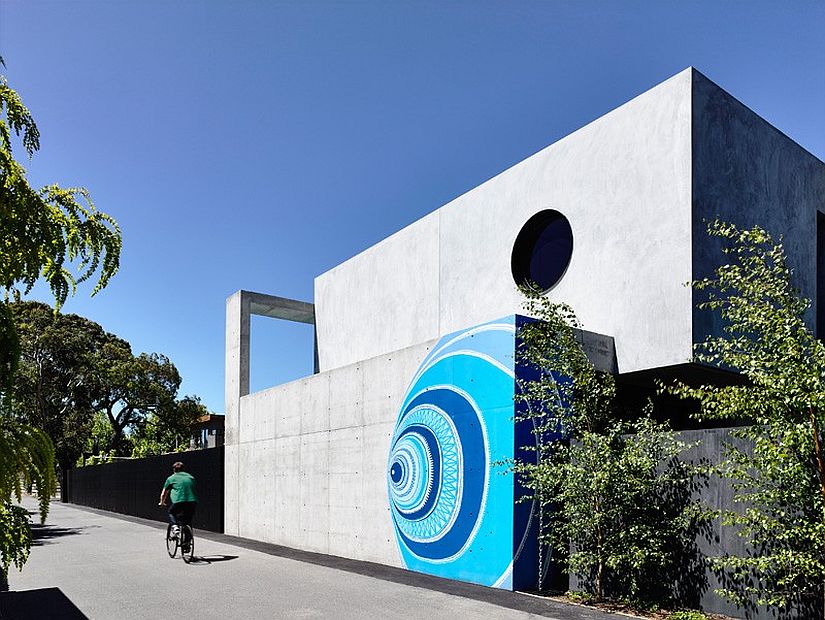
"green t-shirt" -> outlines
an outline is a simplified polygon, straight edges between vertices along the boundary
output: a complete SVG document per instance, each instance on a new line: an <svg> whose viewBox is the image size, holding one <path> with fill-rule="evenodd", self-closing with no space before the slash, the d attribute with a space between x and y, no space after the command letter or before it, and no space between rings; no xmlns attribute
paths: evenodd
<svg viewBox="0 0 825 620"><path fill-rule="evenodd" d="M170 495L172 503L187 502L197 502L198 500L195 490L195 478L186 472L177 472L168 477L164 484L164 489L171 489Z"/></svg>

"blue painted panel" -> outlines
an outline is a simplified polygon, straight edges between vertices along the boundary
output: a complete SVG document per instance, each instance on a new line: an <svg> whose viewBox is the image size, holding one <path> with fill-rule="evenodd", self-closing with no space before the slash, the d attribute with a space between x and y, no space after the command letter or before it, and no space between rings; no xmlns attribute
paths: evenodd
<svg viewBox="0 0 825 620"><path fill-rule="evenodd" d="M513 581L513 589L524 590L533 590L538 587L540 570L539 563L538 523L539 519L537 502L523 500L529 494L527 488L521 484L520 476L514 476L514 495L513 552L514 558ZM534 425L530 419L514 422L514 458L524 461L535 462L537 455L536 451L524 449L536 445ZM516 382L516 391L520 393L520 386L525 383L537 380L540 375L537 370L516 360L515 370ZM520 343L518 336L520 329L526 324L535 320L516 315L516 351ZM515 405L514 412L516 416L522 416L528 413L527 403L519 400Z"/></svg>
<svg viewBox="0 0 825 620"><path fill-rule="evenodd" d="M515 316L442 337L418 369L404 398L391 442L387 473L389 502L399 551L404 565L411 570L508 589L513 587L513 552L514 480L496 463L514 455L514 366Z"/></svg>
<svg viewBox="0 0 825 620"><path fill-rule="evenodd" d="M558 585L558 580L561 576L561 566L552 562L553 552L544 545L540 561L538 534L539 508L537 503L530 501L519 501L529 493L517 476L514 482L514 500L515 504L513 530L514 566L513 589L524 590L535 590L540 582L545 586ZM535 462L536 452L524 448L536 445L536 432L533 423L529 419L514 423L514 453L519 460ZM542 372L517 360L515 368L516 390L526 383L540 380L546 371ZM516 347L520 346L518 335L521 328L528 324L537 322L533 318L516 315ZM520 400L515 405L515 416L523 416L529 413L529 404ZM545 431L542 435L542 442L558 441L561 437L559 432ZM551 370L549 374L557 384L570 384L570 379Z"/></svg>
<svg viewBox="0 0 825 620"><path fill-rule="evenodd" d="M516 422L515 416L524 412L525 403L513 403L517 382L537 379L536 371L515 362L517 328L534 319L514 315L442 337L414 374L402 404L391 443L387 471L389 503L400 556L406 568L434 575L508 589L535 589L539 574L549 567L539 567L536 506L532 501L518 502L526 494L523 485L499 462L535 454L523 449L536 441L531 421Z"/></svg>

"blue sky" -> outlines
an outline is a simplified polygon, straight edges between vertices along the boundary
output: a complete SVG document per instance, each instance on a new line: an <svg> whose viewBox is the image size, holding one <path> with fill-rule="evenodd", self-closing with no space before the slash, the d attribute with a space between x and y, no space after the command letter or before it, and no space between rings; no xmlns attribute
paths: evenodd
<svg viewBox="0 0 825 620"><path fill-rule="evenodd" d="M818 157L825 160L825 2L330 2L60 1L0 0L0 47L9 80L33 113L42 133L42 149L27 166L31 182L87 186L99 208L114 216L124 231L122 270L105 291L90 300L90 287L82 288L64 309L87 316L131 342L135 350L167 353L185 377L181 392L200 395L212 410L223 412L224 303L239 288L312 301L314 277L691 64ZM253 323L253 390L312 372L312 328L257 318Z"/></svg>

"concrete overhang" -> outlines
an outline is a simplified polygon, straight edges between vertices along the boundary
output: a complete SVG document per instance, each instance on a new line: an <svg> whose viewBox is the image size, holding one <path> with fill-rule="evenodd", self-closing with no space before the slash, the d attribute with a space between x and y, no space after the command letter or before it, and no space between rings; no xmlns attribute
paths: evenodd
<svg viewBox="0 0 825 620"><path fill-rule="evenodd" d="M306 324L315 325L315 304L251 291L240 290L228 298L226 304L226 341L225 392L228 403L248 394L250 389L250 324L252 315L262 316ZM315 372L318 372L317 339L314 345L315 353Z"/></svg>
<svg viewBox="0 0 825 620"><path fill-rule="evenodd" d="M266 294L241 290L241 304L247 306L249 314L309 324L315 324L315 314L314 305L310 303Z"/></svg>

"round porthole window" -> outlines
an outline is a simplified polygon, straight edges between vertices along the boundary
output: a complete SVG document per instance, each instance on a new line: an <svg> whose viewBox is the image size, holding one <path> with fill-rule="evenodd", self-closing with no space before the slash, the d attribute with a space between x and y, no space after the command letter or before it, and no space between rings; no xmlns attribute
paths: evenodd
<svg viewBox="0 0 825 620"><path fill-rule="evenodd" d="M573 238L571 226L566 217L556 210L544 210L531 217L518 234L513 249L511 261L512 274L517 285L530 287L538 292L546 292L553 288L563 276L571 259L573 247Z"/></svg>

